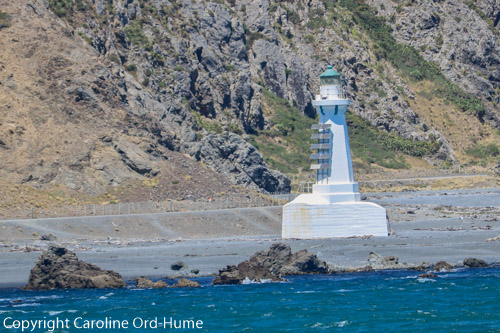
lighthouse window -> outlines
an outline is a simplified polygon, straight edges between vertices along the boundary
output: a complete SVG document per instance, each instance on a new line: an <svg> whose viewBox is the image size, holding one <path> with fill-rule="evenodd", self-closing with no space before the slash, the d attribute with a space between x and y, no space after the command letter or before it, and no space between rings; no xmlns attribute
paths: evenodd
<svg viewBox="0 0 500 333"><path fill-rule="evenodd" d="M340 77L325 77L320 79L320 85L340 85Z"/></svg>

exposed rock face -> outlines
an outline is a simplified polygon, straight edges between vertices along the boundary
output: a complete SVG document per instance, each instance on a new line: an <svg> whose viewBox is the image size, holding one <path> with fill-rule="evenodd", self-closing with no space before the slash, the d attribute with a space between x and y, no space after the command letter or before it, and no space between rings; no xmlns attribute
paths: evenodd
<svg viewBox="0 0 500 333"><path fill-rule="evenodd" d="M136 284L137 288L154 289L160 289L167 288L168 284L161 280L154 282L152 280L142 277L141 277L136 280Z"/></svg>
<svg viewBox="0 0 500 333"><path fill-rule="evenodd" d="M176 284L173 285L174 288L199 288L201 287L198 282L189 280L185 278L182 278L178 280Z"/></svg>
<svg viewBox="0 0 500 333"><path fill-rule="evenodd" d="M374 7L381 16L385 17L393 29L393 35L397 41L413 46L421 51L422 56L427 60L437 64L447 78L475 96L482 96L485 100L498 102L500 97L496 91L500 86L500 65L498 37L498 2L490 1L471 2L471 6L464 2L456 2L424 0L415 1L408 5L400 6L396 3L386 0L369 0L368 3ZM488 105L486 117L496 127L500 127L500 113ZM490 23L482 18L482 13L490 17ZM490 24L497 26L491 28Z"/></svg>
<svg viewBox="0 0 500 333"><path fill-rule="evenodd" d="M246 278L256 281L268 280L275 281L280 281L282 275L306 274L317 273L328 273L328 267L326 262L319 260L316 255L307 252L307 250L302 250L292 254L290 245L281 243L275 243L266 251L260 251L255 254L249 259L241 263L237 266L231 265L224 269L220 270L219 274L212 283L215 284L240 284Z"/></svg>
<svg viewBox="0 0 500 333"><path fill-rule="evenodd" d="M493 167L493 171L496 175L500 176L500 160L494 168Z"/></svg>
<svg viewBox="0 0 500 333"><path fill-rule="evenodd" d="M290 180L279 172L271 170L264 166L264 161L260 153L252 146L245 141L238 135L231 133L226 133L222 135L217 135L211 134L204 137L200 143L194 146L191 150L191 154L219 172L229 176L234 183L247 187L261 188L269 192L289 191L290 187Z"/></svg>
<svg viewBox="0 0 500 333"><path fill-rule="evenodd" d="M483 260L475 258L466 258L463 263L465 267L473 268L488 267L488 264Z"/></svg>
<svg viewBox="0 0 500 333"><path fill-rule="evenodd" d="M38 0L7 1L1 10L14 17L2 31L4 52L0 56L0 102L0 175L16 182L41 186L64 184L72 189L94 194L132 179L155 177L168 162L169 152L174 151L195 157L239 185L271 191L287 191L290 187L287 179L267 166L254 147L232 132L249 134L272 127L272 116L263 112L262 93L264 88L294 105L304 114L313 115L311 100L318 89L318 76L329 63L346 77L348 95L352 100L350 110L380 129L417 141L436 139L441 146L432 159L454 161L454 152L447 138L417 114L410 101L419 97L391 65L377 58L377 52L365 41L351 33L354 22L342 22L343 13L334 8L338 2L246 0L225 2L148 0L85 1L57 16L51 9L52 1ZM397 41L412 46L427 60L436 64L450 81L486 101L486 120L499 127L500 115L496 109L500 79L497 32L499 18L497 1L493 0L465 3L425 0L413 1L404 5L389 0L368 0L368 4L387 20ZM217 150L223 141L224 151ZM491 24L477 11L482 11Z"/></svg>
<svg viewBox="0 0 500 333"><path fill-rule="evenodd" d="M63 247L55 246L50 246L48 250L42 253L31 272L28 283L23 289L30 290L64 289L85 288L118 288L126 286L123 280L118 273L111 271L103 270L96 266L79 260L75 253Z"/></svg>
<svg viewBox="0 0 500 333"><path fill-rule="evenodd" d="M444 261L440 261L433 265L433 270L438 271L449 271L453 269L453 266L448 263Z"/></svg>

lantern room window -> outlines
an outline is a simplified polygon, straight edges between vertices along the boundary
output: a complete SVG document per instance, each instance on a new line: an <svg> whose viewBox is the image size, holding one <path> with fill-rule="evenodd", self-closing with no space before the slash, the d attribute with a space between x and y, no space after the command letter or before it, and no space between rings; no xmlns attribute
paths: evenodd
<svg viewBox="0 0 500 333"><path fill-rule="evenodd" d="M336 85L340 86L341 82L340 81L340 76L335 76L337 77L326 77L320 78L320 85Z"/></svg>

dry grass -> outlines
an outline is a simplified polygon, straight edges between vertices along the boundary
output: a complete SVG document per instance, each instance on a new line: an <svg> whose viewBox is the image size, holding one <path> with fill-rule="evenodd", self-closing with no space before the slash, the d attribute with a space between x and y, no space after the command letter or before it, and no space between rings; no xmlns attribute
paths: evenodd
<svg viewBox="0 0 500 333"><path fill-rule="evenodd" d="M447 138L451 145L459 162L463 164L469 162L474 158L466 154L465 150L473 146L477 142L483 145L500 142L500 137L499 132L486 123L481 123L477 117L467 113L457 110L456 106L450 104L446 104L443 100L432 95L431 91L435 88L433 83L428 81L421 81L421 82L409 84L411 90L416 93L416 98L409 101L411 107L425 123L441 132Z"/></svg>
<svg viewBox="0 0 500 333"><path fill-rule="evenodd" d="M397 181L391 182L389 181L382 184L372 184L374 183L360 185L360 192L400 192L410 190L447 190L456 189L479 188L489 188L500 187L500 177L488 176L480 176L466 177L451 177L439 179L417 179L405 182Z"/></svg>

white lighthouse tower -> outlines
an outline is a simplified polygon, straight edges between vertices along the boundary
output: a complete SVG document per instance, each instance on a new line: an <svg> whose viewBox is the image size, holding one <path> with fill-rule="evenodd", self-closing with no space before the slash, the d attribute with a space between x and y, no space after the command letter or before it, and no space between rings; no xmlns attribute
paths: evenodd
<svg viewBox="0 0 500 333"><path fill-rule="evenodd" d="M388 236L388 231L385 209L376 204L360 200L358 185L354 180L347 128L345 116L350 100L345 97L343 80L338 72L329 67L320 77L320 95L316 96L313 104L319 116L319 124L312 125L312 129L320 131L311 136L318 141L310 146L315 151L310 158L317 162L311 165L311 169L316 170L316 181L311 194L303 194L283 207L282 238L300 238L304 239L315 238L344 237L369 235L378 236Z"/></svg>

